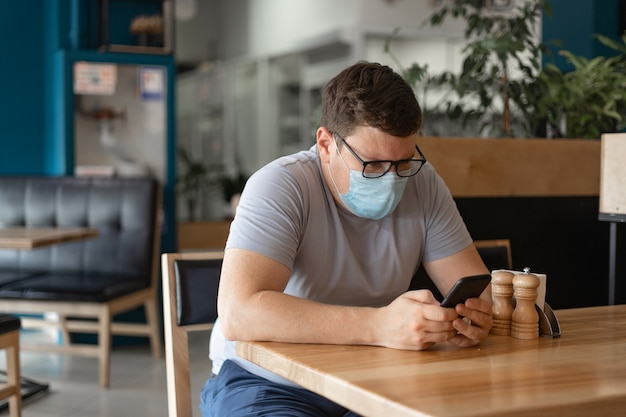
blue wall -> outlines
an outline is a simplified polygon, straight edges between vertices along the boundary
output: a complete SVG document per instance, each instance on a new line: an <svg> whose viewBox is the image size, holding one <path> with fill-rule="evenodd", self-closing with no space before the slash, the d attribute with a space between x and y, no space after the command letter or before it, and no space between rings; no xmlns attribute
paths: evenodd
<svg viewBox="0 0 626 417"><path fill-rule="evenodd" d="M45 164L44 155L46 135L45 99L48 87L45 82L45 74L49 67L42 45L45 39L45 0L34 0L27 2L0 0L0 92L2 98L0 102L0 174L45 174Z"/></svg>
<svg viewBox="0 0 626 417"><path fill-rule="evenodd" d="M544 16L542 34L544 43L546 43L554 56L554 63L563 70L571 69L570 65L566 63L565 59L558 56L557 51L561 49L567 50L575 54L589 58L602 55L614 55L615 51L605 47L593 38L593 34L602 34L617 40L621 34L619 30L619 11L620 0L547 0L553 8L552 17ZM551 45L552 40L558 40L562 41L560 45ZM544 62L552 62L552 58L544 55Z"/></svg>

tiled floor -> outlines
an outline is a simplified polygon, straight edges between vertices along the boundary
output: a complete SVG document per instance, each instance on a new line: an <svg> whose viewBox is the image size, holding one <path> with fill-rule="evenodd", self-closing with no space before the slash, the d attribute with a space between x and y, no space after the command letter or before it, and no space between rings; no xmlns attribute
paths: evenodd
<svg viewBox="0 0 626 417"><path fill-rule="evenodd" d="M23 417L123 417L127 416L140 417L167 417L166 374L164 359L153 360L148 344L139 346L124 346L114 347L111 359L111 377L109 389L101 389L98 384L98 364L96 358L34 352L21 351L21 367L23 376L39 381L44 381L50 384L50 389L47 394L27 400L23 406ZM207 356L208 348L208 332L192 332L190 336L190 361L194 416L200 416L197 406L199 392L210 371L210 362ZM54 338L39 332L22 332L22 340L37 337ZM3 351L0 355L0 370L5 368L5 356ZM8 411L0 412L0 416L8 415Z"/></svg>

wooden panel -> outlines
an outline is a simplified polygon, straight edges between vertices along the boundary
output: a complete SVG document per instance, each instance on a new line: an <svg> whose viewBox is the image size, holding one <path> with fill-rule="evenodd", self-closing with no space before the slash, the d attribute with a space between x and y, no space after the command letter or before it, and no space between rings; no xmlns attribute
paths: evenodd
<svg viewBox="0 0 626 417"><path fill-rule="evenodd" d="M622 214L626 214L626 134L603 134L601 142L601 174L600 197L600 206L599 210L601 213Z"/></svg>
<svg viewBox="0 0 626 417"><path fill-rule="evenodd" d="M213 249L224 249L230 226L230 221L199 221L197 222L182 222L178 223L178 250L184 250Z"/></svg>
<svg viewBox="0 0 626 417"><path fill-rule="evenodd" d="M417 142L426 157L445 180L453 195L461 197L530 196L599 196L600 170L600 141L586 140L506 139L419 137Z"/></svg>

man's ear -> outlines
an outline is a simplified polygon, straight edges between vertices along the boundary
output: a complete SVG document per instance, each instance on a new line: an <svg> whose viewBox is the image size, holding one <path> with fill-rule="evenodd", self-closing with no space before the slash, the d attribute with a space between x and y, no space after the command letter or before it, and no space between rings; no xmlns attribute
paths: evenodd
<svg viewBox="0 0 626 417"><path fill-rule="evenodd" d="M330 159L330 154L332 146L334 142L333 136L331 132L325 127L322 126L317 129L316 138L318 150L320 156L320 160L325 163L329 163Z"/></svg>

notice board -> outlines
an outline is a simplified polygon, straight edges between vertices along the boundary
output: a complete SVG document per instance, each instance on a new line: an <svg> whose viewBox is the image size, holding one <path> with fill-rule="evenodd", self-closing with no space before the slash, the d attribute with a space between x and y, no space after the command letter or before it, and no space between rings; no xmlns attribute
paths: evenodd
<svg viewBox="0 0 626 417"><path fill-rule="evenodd" d="M601 140L601 154L600 197L599 212L602 213L620 215L626 215L626 133L614 133L610 134L603 134Z"/></svg>

